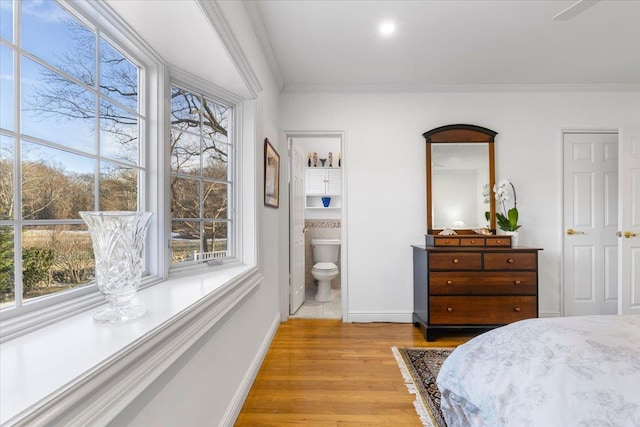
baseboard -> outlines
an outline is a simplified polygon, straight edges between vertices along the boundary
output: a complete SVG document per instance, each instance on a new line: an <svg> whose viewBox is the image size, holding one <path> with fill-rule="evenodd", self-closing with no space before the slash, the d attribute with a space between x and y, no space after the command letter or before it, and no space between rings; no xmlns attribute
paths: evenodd
<svg viewBox="0 0 640 427"><path fill-rule="evenodd" d="M281 322L279 312L275 317L255 357L245 375L219 425L221 426L230 427L234 425L236 420L240 413L243 405L256 377Z"/></svg>
<svg viewBox="0 0 640 427"><path fill-rule="evenodd" d="M402 323L412 323L412 313L388 313L390 312L382 313L363 313L361 312L357 313L349 312L344 320L346 323L366 323L379 322Z"/></svg>

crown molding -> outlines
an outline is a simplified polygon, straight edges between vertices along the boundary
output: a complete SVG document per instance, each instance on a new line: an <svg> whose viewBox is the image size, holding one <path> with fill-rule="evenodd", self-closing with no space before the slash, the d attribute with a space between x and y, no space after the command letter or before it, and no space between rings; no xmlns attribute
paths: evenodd
<svg viewBox="0 0 640 427"><path fill-rule="evenodd" d="M491 84L483 85L461 84L438 85L422 84L413 85L393 84L331 85L299 84L285 85L282 91L284 93L488 93L492 92L505 93L527 92L536 93L542 93L546 92L557 93L582 92L640 92L640 83L632 83L628 84L524 84L520 85L510 84Z"/></svg>
<svg viewBox="0 0 640 427"><path fill-rule="evenodd" d="M280 68L275 55L267 32L261 17L258 5L256 0L243 0L243 4L247 13L262 50L265 56L273 77L279 89L282 90L285 86Z"/></svg>
<svg viewBox="0 0 640 427"><path fill-rule="evenodd" d="M197 4L211 24L241 76L253 98L256 98L262 91L262 87L259 80L244 53L224 15L217 1L195 0Z"/></svg>

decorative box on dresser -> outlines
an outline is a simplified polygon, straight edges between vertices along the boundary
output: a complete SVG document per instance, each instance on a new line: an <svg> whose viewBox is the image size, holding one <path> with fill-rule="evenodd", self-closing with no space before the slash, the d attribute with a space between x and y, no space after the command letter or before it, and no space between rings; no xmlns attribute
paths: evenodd
<svg viewBox="0 0 640 427"><path fill-rule="evenodd" d="M414 301L413 324L423 329L426 341L433 341L438 333L449 331L468 329L486 330L524 319L538 317L538 248L511 247L511 236L481 235L456 235L452 236L426 235L426 246L413 246L414 284Z"/></svg>

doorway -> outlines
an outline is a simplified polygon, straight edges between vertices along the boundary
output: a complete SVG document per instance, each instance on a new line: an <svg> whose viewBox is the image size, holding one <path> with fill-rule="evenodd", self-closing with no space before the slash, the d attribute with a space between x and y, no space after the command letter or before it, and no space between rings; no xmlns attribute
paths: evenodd
<svg viewBox="0 0 640 427"><path fill-rule="evenodd" d="M285 132L289 149L289 282L281 294L282 317L325 318L345 318L347 303L346 211L347 207L346 200L345 170L343 161L344 145L344 132ZM317 239L329 239L339 241L339 253L336 262L339 274L331 282L332 301L318 302L315 297L318 289L317 282L311 272L314 263L311 241Z"/></svg>
<svg viewBox="0 0 640 427"><path fill-rule="evenodd" d="M563 132L563 190L564 198L563 213L564 235L563 241L564 277L564 315L616 314L618 306L618 240L616 234L618 227L618 190L619 186L618 171L618 133L614 131L600 132Z"/></svg>

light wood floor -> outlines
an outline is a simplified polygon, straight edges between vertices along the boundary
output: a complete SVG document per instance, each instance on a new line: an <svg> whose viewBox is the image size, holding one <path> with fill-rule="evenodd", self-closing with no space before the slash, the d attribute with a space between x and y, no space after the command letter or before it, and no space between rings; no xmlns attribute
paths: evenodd
<svg viewBox="0 0 640 427"><path fill-rule="evenodd" d="M426 342L418 329L409 324L372 323L366 324L351 324L336 320L312 319L291 319L280 326L235 425L240 426L301 426L310 427L341 426L385 426L420 427L421 424L413 406L415 396L408 393L396 361L390 347L454 347L468 340L471 336L463 335L444 337L430 343Z"/></svg>

